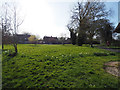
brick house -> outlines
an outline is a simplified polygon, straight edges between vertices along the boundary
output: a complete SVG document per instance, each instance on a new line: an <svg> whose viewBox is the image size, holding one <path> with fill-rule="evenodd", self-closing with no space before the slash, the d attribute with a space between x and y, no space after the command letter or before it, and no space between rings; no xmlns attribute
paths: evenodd
<svg viewBox="0 0 120 90"><path fill-rule="evenodd" d="M28 44L29 42L28 38L32 35L24 34L17 34L17 40L19 44Z"/></svg>
<svg viewBox="0 0 120 90"><path fill-rule="evenodd" d="M55 37L50 36L52 37L46 36L44 36L43 40L44 44L58 44L58 39L59 38Z"/></svg>

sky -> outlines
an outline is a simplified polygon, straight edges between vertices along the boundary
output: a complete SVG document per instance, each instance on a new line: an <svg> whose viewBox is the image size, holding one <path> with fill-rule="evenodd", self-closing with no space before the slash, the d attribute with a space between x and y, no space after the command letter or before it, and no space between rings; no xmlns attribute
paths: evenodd
<svg viewBox="0 0 120 90"><path fill-rule="evenodd" d="M118 22L120 22L120 2L119 0L118 7Z"/></svg>
<svg viewBox="0 0 120 90"><path fill-rule="evenodd" d="M70 9L71 11L75 4L76 3L72 1L81 1L79 0L17 0L18 6L20 7L19 11L20 9L19 13L21 17L20 18L24 20L22 24L19 28L18 34L19 33L21 33L28 32L35 35L39 36L39 38L43 38L45 36L50 36L59 37L63 35L64 34L66 34L67 37L69 37L69 31L66 27L70 20ZM109 18L112 23L113 21L114 26L116 27L118 23L118 1L120 0L114 0L114 3L113 0L107 0L109 1L105 2L107 9L112 9L112 13L110 17ZM17 1L15 0L7 0L9 3L11 1ZM6 0L5 0L0 0L5 2ZM103 0L101 1L106 1L104 0Z"/></svg>

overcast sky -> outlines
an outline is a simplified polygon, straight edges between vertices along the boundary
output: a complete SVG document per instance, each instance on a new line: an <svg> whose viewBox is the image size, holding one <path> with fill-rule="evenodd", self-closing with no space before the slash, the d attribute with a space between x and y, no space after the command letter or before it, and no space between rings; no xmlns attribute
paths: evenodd
<svg viewBox="0 0 120 90"><path fill-rule="evenodd" d="M79 0L17 0L18 4L20 7L21 12L19 12L21 16L24 20L23 24L19 27L19 33L28 32L29 32L33 34L38 35L42 38L44 36L57 36L57 37L61 36L62 33L65 33L69 38L69 31L68 31L66 26L68 23L70 19L70 11L76 3L72 1L81 1ZM113 12L112 11L112 15L109 17L111 21L112 22L113 22L115 26L118 24L118 0L109 0L105 3L107 7L107 9L109 9L111 8ZM5 2L6 0L0 0ZM8 1L14 1L12 0L7 0Z"/></svg>

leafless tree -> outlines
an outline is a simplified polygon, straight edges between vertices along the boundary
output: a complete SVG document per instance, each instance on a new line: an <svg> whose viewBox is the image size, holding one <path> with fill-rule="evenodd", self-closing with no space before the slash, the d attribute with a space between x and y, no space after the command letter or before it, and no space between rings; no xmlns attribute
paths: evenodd
<svg viewBox="0 0 120 90"><path fill-rule="evenodd" d="M13 45L15 49L15 50L16 55L18 51L17 48L17 34L18 28L23 22L23 20L19 22L18 19L17 14L17 10L16 6L14 6L12 12L13 10L13 28L12 32L13 36Z"/></svg>
<svg viewBox="0 0 120 90"><path fill-rule="evenodd" d="M2 10L0 17L1 24L0 22L0 24L2 32L2 50L4 47L4 43L6 43L6 40L10 39L9 38L11 27L11 22L10 18L7 7L7 3L4 3L1 8Z"/></svg>
<svg viewBox="0 0 120 90"><path fill-rule="evenodd" d="M92 0L87 0L87 2L77 2L76 6L75 6L71 12L72 12L70 26L71 24L72 29L73 27L75 31L76 30L78 34L77 34L78 36L77 37L78 45L82 45L82 44L85 39L82 37L86 37L86 31L89 30L87 33L89 33L94 32L94 28L89 29L90 25L90 23L94 23L94 21L105 18L110 14L110 13L109 9L108 12L105 8L105 4L102 2L98 2L101 0L94 0L90 1ZM89 34L93 37L95 35Z"/></svg>
<svg viewBox="0 0 120 90"><path fill-rule="evenodd" d="M5 35L4 31L5 32L8 28L8 32L10 30L11 35L13 38L12 39L12 43L14 47L15 51L15 55L16 55L18 51L17 48L17 35L18 27L23 23L23 19L22 21L18 16L19 15L17 11L17 8L16 3L12 2L12 3L7 2L3 5L5 5L5 8L4 6L2 11L5 11L5 13L3 13L2 17L1 21L2 19L2 27L3 35ZM3 16L4 14L5 16L6 17ZM3 24L5 23L5 25ZM3 22L4 20L4 23Z"/></svg>

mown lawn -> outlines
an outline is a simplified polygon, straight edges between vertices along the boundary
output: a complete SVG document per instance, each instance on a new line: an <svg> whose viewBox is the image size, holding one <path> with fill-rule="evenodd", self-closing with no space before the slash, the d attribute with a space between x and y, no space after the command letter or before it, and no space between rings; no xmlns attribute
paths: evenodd
<svg viewBox="0 0 120 90"><path fill-rule="evenodd" d="M118 78L109 74L104 71L103 66L104 63L110 61L117 61L119 60L118 56L120 55L119 53L115 53L108 51L95 48L91 48L87 46L83 46L63 45L44 45L24 44L19 44L18 47L18 52L17 56L13 57L9 56L9 53L11 53L12 46L8 45L6 45L4 51L3 49L2 68L2 78L3 88L20 88L18 87L27 88L35 88L33 87L40 88L46 87L53 88L117 88L118 86Z"/></svg>

